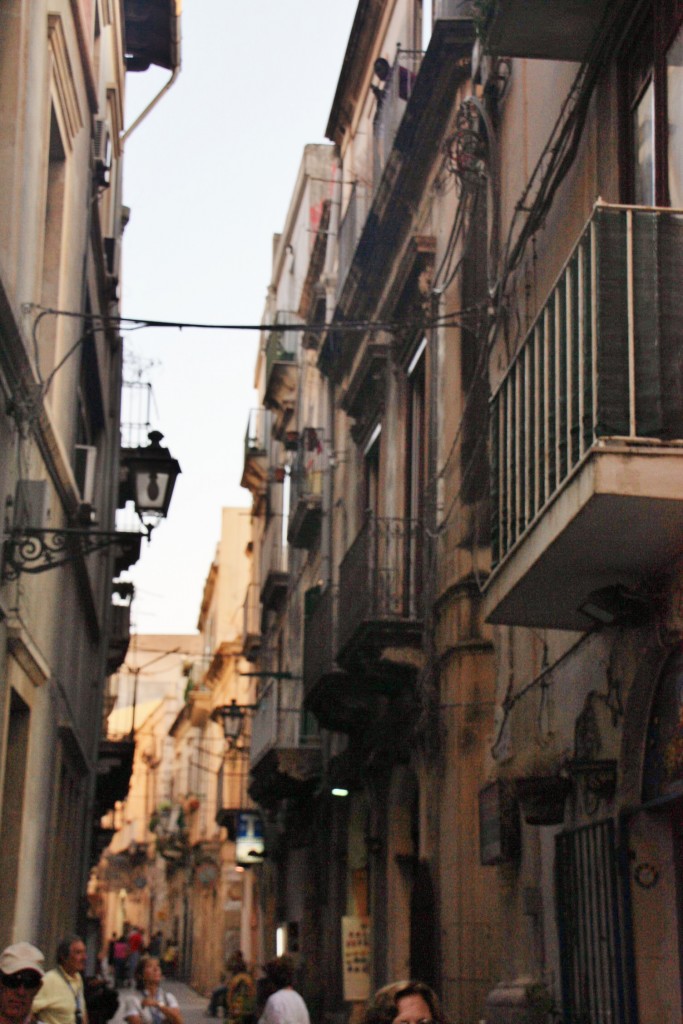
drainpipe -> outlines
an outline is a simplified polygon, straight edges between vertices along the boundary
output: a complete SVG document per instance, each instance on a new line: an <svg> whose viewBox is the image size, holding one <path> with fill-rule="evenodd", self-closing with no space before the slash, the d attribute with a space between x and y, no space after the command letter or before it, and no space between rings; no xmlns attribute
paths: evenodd
<svg viewBox="0 0 683 1024"><path fill-rule="evenodd" d="M173 24L173 37L172 41L173 67L170 78L156 95L127 129L120 135L120 143L122 147L133 132L145 119L175 82L181 70L181 53L180 5L178 2L176 15Z"/></svg>
<svg viewBox="0 0 683 1024"><path fill-rule="evenodd" d="M323 475L323 508L324 512L321 527L321 577L325 582L333 583L333 545L332 512L334 492L333 477L336 462L335 455L336 444L334 408L334 383L330 377L325 390L325 430L329 456L328 460L329 472ZM330 213L323 279L326 294L325 313L325 322L330 324L336 305L336 288L335 261L338 255L338 246L342 188L343 168L339 159L334 170L334 185Z"/></svg>

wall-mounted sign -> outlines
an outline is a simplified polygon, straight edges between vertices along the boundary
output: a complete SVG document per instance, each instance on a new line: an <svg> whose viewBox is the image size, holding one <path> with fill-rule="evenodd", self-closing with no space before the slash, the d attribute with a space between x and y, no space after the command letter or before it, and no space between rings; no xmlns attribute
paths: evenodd
<svg viewBox="0 0 683 1024"><path fill-rule="evenodd" d="M370 918L363 916L343 916L342 921L343 974L344 1000L351 1001L364 1001L370 998Z"/></svg>
<svg viewBox="0 0 683 1024"><path fill-rule="evenodd" d="M238 811L236 817L237 821L236 828L236 863L244 867L251 866L262 862L265 855L265 849L263 823L260 813L253 811Z"/></svg>

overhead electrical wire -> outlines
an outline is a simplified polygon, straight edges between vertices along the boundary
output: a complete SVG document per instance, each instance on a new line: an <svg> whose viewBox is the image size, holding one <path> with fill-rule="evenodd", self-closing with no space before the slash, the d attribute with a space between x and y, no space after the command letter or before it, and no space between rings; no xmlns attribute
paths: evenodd
<svg viewBox="0 0 683 1024"><path fill-rule="evenodd" d="M141 317L115 316L58 309L32 304L28 308L41 310L34 323L34 344L37 326L42 318L48 315L60 316L78 319L103 326L116 326L129 331L147 328L157 328L182 330L247 331L282 333L301 332L320 334L328 332L338 333L357 332L361 333L376 330L394 331L411 327L431 327L433 322L452 321L457 320L477 311L479 307L474 306L448 314L433 321L425 317L408 320L355 320L315 324L303 323L219 323L184 321L172 321ZM62 362L71 355L69 350Z"/></svg>

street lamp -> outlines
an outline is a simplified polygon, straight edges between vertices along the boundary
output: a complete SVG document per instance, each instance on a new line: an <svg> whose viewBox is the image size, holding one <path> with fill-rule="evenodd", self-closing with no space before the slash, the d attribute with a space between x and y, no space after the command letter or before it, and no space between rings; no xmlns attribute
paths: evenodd
<svg viewBox="0 0 683 1024"><path fill-rule="evenodd" d="M119 504L124 504L128 500L133 500L138 515L149 533L155 524L149 525L145 520L151 518L159 520L167 515L176 480L181 471L178 461L172 457L168 449L160 445L163 435L160 431L151 431L148 436L150 444L144 447L122 449L120 458L121 476Z"/></svg>
<svg viewBox="0 0 683 1024"><path fill-rule="evenodd" d="M10 530L3 546L2 581L16 580L21 573L41 573L109 547L117 547L117 573L133 564L140 556L141 536L149 536L159 521L167 515L176 479L181 471L179 463L160 443L163 435L156 430L148 434L150 445L142 447L121 449L118 508L132 500L144 531L103 531L95 528L92 508L87 504L80 505L70 526L58 530L32 526L18 526Z"/></svg>
<svg viewBox="0 0 683 1024"><path fill-rule="evenodd" d="M229 746L234 746L242 731L244 721L247 711L256 711L259 705L238 705L234 697L229 704L215 707L210 716L213 721L220 721L223 727L224 736Z"/></svg>

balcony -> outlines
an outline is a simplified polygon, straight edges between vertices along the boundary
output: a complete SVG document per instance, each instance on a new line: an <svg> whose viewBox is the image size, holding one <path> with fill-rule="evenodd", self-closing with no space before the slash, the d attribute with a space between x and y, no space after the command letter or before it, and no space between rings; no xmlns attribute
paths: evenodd
<svg viewBox="0 0 683 1024"><path fill-rule="evenodd" d="M249 491L255 496L263 496L266 490L268 477L268 441L270 436L272 415L270 411L264 408L250 409L245 439L244 450L244 463L241 481L241 486Z"/></svg>
<svg viewBox="0 0 683 1024"><path fill-rule="evenodd" d="M683 301L680 284L683 267L683 213L598 205L556 284L491 403L492 505L492 574L487 584L485 611L490 622L550 628L585 630L590 620L577 610L592 592L605 587L638 588L646 578L664 572L679 551L683 527L683 379L680 372L680 336L683 323Z"/></svg>
<svg viewBox="0 0 683 1024"><path fill-rule="evenodd" d="M130 641L130 603L126 604L112 604L111 613L111 624L108 642L106 667L107 675L114 674L125 661Z"/></svg>
<svg viewBox="0 0 683 1024"><path fill-rule="evenodd" d="M320 738L318 728L313 716L302 708L302 683L298 680L272 677L266 683L259 696L258 708L253 717L250 754L250 771L252 780L249 790L250 796L263 806L271 806L279 800L297 795L315 786L321 770Z"/></svg>
<svg viewBox="0 0 683 1024"><path fill-rule="evenodd" d="M502 56L581 62L585 57L605 15L610 0L491 0L486 6L483 28L486 50Z"/></svg>
<svg viewBox="0 0 683 1024"><path fill-rule="evenodd" d="M275 314L275 327L269 332L265 347L265 385L264 406L275 411L273 428L277 436L281 435L294 410L296 398L299 368L298 363L299 346L302 330L294 328L301 325L299 319L293 312L280 311Z"/></svg>
<svg viewBox="0 0 683 1024"><path fill-rule="evenodd" d="M288 532L288 542L296 548L310 549L318 536L322 514L323 481L326 457L323 441L323 432L320 428L306 427L299 436L296 453L291 467L290 516Z"/></svg>
<svg viewBox="0 0 683 1024"><path fill-rule="evenodd" d="M243 609L243 625L242 648L243 656L250 661L256 661L261 645L261 613L260 589L258 584L251 583L248 587Z"/></svg>
<svg viewBox="0 0 683 1024"><path fill-rule="evenodd" d="M398 50L392 67L385 82L378 104L373 126L373 193L377 190L394 144L398 129L413 91L423 57L423 51L407 50Z"/></svg>
<svg viewBox="0 0 683 1024"><path fill-rule="evenodd" d="M395 684L402 684L404 673L411 681L421 658L422 629L420 533L417 522L410 520L369 516L340 565L339 606L343 613L339 617L339 647L336 660L342 668L374 677L380 688L386 685L391 690Z"/></svg>
<svg viewBox="0 0 683 1024"><path fill-rule="evenodd" d="M285 537L286 521L285 517L281 515L272 515L269 520L265 531L261 554L262 578L260 598L264 613L269 610L277 610L286 596L289 583L288 550Z"/></svg>
<svg viewBox="0 0 683 1024"><path fill-rule="evenodd" d="M334 659L337 645L338 588L328 586L324 591L307 593L304 623L303 666L304 704L316 717L321 726L327 729L346 732L353 729L362 715L366 714L368 705L354 679L338 667Z"/></svg>
<svg viewBox="0 0 683 1024"><path fill-rule="evenodd" d="M362 182L356 181L352 187L348 203L340 225L339 235L337 288L337 299L341 292L353 259L357 244L360 238L370 206L370 189Z"/></svg>

